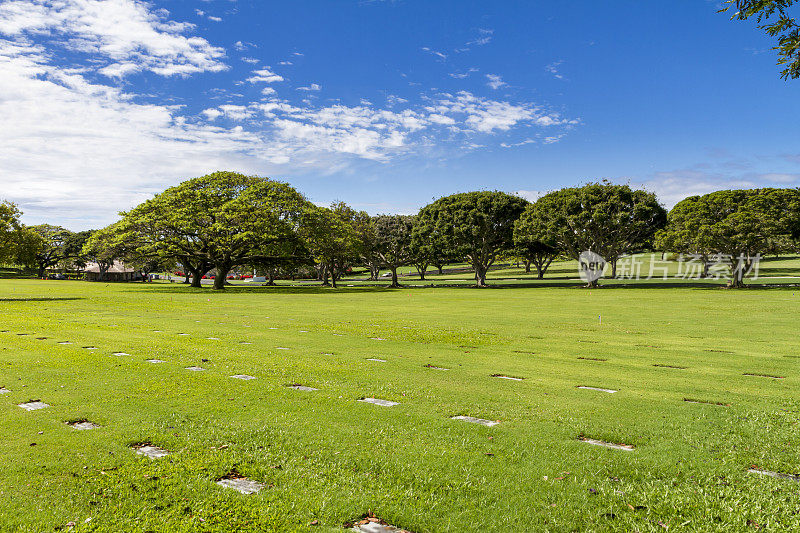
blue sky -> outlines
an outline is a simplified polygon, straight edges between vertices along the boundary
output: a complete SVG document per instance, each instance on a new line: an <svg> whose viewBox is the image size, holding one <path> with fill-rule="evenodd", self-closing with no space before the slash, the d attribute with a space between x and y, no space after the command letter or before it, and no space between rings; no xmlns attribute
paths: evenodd
<svg viewBox="0 0 800 533"><path fill-rule="evenodd" d="M235 170L286 180L320 205L339 199L366 211L412 213L435 197L472 189L499 189L532 198L543 192L600 178L649 188L669 207L682 197L722 188L800 185L799 115L797 101L800 83L780 80L771 41L751 23L734 22L718 12L719 2L689 0L672 2L367 0L269 2L258 0L167 1L109 0L7 0L0 2L0 168L0 197L19 203L27 223L51 222L78 229L107 225L122 211L182 180L217 170Z"/></svg>

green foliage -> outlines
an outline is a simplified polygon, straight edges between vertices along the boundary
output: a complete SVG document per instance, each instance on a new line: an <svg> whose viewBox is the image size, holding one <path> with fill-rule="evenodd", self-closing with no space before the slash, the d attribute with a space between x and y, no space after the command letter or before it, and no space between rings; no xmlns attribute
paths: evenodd
<svg viewBox="0 0 800 533"><path fill-rule="evenodd" d="M657 242L660 247L672 251L700 255L707 263L714 254L726 255L731 262L731 285L741 286L743 276L751 266L751 258L759 254L794 251L800 232L800 190L766 188L761 189L717 191L706 195L689 197L676 204L669 214L667 227L657 235Z"/></svg>
<svg viewBox="0 0 800 533"><path fill-rule="evenodd" d="M358 260L362 251L362 242L354 226L355 221L363 221L365 214L354 210L342 202L332 204L331 208L314 207L306 213L301 230L301 235L312 255L321 266L323 282L328 285L328 276L335 288L338 279L350 263Z"/></svg>
<svg viewBox="0 0 800 533"><path fill-rule="evenodd" d="M590 250L599 254L612 264L622 255L642 250L651 246L654 235L666 222L666 210L659 204L655 195L643 190L632 190L628 185L614 185L607 182L588 184L582 187L562 189L545 195L527 209L522 218L517 231L518 243L525 244L540 242L557 249L576 259L582 251Z"/></svg>
<svg viewBox="0 0 800 533"><path fill-rule="evenodd" d="M415 217L404 215L382 215L374 218L376 241L375 249L383 265L390 269L392 273L392 286L399 286L397 275L397 268L409 264L413 258L412 237L412 232L415 222Z"/></svg>
<svg viewBox="0 0 800 533"><path fill-rule="evenodd" d="M43 277L47 268L49 268L70 257L67 247L68 240L73 233L65 228L48 224L41 224L30 228L41 237L40 245L28 264L32 264L36 267L38 277Z"/></svg>
<svg viewBox="0 0 800 533"><path fill-rule="evenodd" d="M454 255L467 260L473 266L477 286L486 286L486 272L498 255L511 249L513 245L513 225L529 203L524 199L498 191L476 191L465 193L460 193L441 198L422 208L417 219L417 225L414 231L416 242L429 242L434 249L440 250L447 255Z"/></svg>
<svg viewBox="0 0 800 533"><path fill-rule="evenodd" d="M797 79L800 75L800 27L795 18L789 15L789 9L797 0L726 0L727 6L719 11L726 12L734 5L737 11L732 17L733 19L744 20L755 17L760 29L764 30L770 37L777 37L777 46L773 48L778 51L778 65L786 65L781 72L781 79Z"/></svg>
<svg viewBox="0 0 800 533"><path fill-rule="evenodd" d="M42 240L39 235L21 223L20 218L22 214L15 204L5 201L0 203L0 263L31 264L38 249L42 246Z"/></svg>
<svg viewBox="0 0 800 533"><path fill-rule="evenodd" d="M211 265L216 269L215 289L223 289L227 272L236 265L273 261L280 255L294 248L285 243L297 241L299 229L304 215L314 208L303 196L287 184L269 179L228 172L218 172L189 180L167 190L123 215L123 228L127 242L135 242L138 252L144 256L155 256L180 261L193 275L195 284L199 286L199 279Z"/></svg>

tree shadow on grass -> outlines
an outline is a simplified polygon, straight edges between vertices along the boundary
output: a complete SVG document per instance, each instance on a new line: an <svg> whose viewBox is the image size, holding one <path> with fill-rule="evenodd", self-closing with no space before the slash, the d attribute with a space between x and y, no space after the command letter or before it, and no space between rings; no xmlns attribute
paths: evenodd
<svg viewBox="0 0 800 533"><path fill-rule="evenodd" d="M45 297L40 297L38 298L0 298L0 302L39 302L62 301L82 300L86 298L80 297L53 297L49 298Z"/></svg>

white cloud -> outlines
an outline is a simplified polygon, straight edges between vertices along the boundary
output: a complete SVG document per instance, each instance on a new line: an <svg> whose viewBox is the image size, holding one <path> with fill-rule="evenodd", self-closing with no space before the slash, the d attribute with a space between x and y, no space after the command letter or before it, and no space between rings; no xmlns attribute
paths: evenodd
<svg viewBox="0 0 800 533"><path fill-rule="evenodd" d="M447 55L441 52L432 49L428 47L423 47L420 49L431 54L437 57L442 61L447 59Z"/></svg>
<svg viewBox="0 0 800 533"><path fill-rule="evenodd" d="M213 16L208 16L208 19L215 22L221 22L222 20L222 18L221 17Z"/></svg>
<svg viewBox="0 0 800 533"><path fill-rule="evenodd" d="M492 74L487 74L486 77L489 81L487 83L488 86L495 90L503 87L509 85L502 80L501 76Z"/></svg>
<svg viewBox="0 0 800 533"><path fill-rule="evenodd" d="M321 86L319 84L313 83L309 85L311 86L302 87L298 87L297 90L306 91L319 91L321 90Z"/></svg>
<svg viewBox="0 0 800 533"><path fill-rule="evenodd" d="M253 83L261 82L270 83L284 81L283 77L271 71L269 67L262 68L264 69L255 70L251 73L254 75L246 80Z"/></svg>
<svg viewBox="0 0 800 533"><path fill-rule="evenodd" d="M137 0L8 0L0 5L0 34L16 39L35 36L49 45L48 52L62 50L66 53L92 54L97 62L95 69L104 75L118 77L145 70L164 76L189 74L208 71L215 72L228 68L223 62L224 50L199 37L185 35L194 25L166 20L162 12L150 10L149 5Z"/></svg>
<svg viewBox="0 0 800 533"><path fill-rule="evenodd" d="M259 62L259 60L255 58L247 57L243 57L242 56L241 61L252 64L255 64Z"/></svg>
<svg viewBox="0 0 800 533"><path fill-rule="evenodd" d="M294 64L290 61L282 61L278 64L284 66L292 65Z"/></svg>
<svg viewBox="0 0 800 533"><path fill-rule="evenodd" d="M518 196L527 200L530 202L534 202L546 194L546 192L534 190L518 190L513 192L514 195Z"/></svg>
<svg viewBox="0 0 800 533"><path fill-rule="evenodd" d="M558 67L564 62L560 60L549 64L544 69L552 75L557 79L564 79L563 75L558 72Z"/></svg>
<svg viewBox="0 0 800 533"><path fill-rule="evenodd" d="M556 113L547 112L540 107L530 104L514 104L507 102L496 101L476 96L466 91L461 91L456 96L448 95L434 105L426 108L432 112L450 115L454 114L465 115L464 124L467 128L477 132L486 133L491 133L495 131L507 131L511 128L521 123L526 123L539 126L575 125L578 120L568 120L560 118Z"/></svg>
<svg viewBox="0 0 800 533"><path fill-rule="evenodd" d="M0 4L0 32L10 38L0 38L0 136L3 195L23 206L28 223L54 220L77 229L102 226L114 220L117 211L131 207L181 180L223 168L265 175L313 169L322 173L345 168L357 159L385 162L403 154L453 142L462 150L478 149L480 139L519 126L567 125L571 123L530 103L517 104L476 97L466 92L427 97L427 106L413 105L402 97L386 96L391 109L376 107L365 99L358 105L333 104L319 107L306 99L302 104L279 99L270 84L284 79L267 67L252 71L251 83L261 83L262 100L247 102L242 95L218 87L199 92L194 99L202 111L190 111L167 98L164 103L150 103L154 97L131 93L131 85L98 81L97 73L116 80L145 70L164 75L221 70L222 51L201 38L189 36L192 25L168 20L163 11L151 12L151 6L137 0L111 0L101 3L109 9L100 16L98 0L10 1ZM134 31L119 27L122 15L132 19ZM234 47L248 50L253 45L239 41ZM65 50L74 54L68 57L58 54ZM209 104L219 98L224 105ZM307 89L321 89L317 83Z"/></svg>

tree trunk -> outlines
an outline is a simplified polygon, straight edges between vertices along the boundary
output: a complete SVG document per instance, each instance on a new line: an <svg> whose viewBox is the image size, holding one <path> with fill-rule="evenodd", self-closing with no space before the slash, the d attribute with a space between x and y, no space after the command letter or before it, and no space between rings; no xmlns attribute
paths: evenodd
<svg viewBox="0 0 800 533"><path fill-rule="evenodd" d="M185 275L185 279L183 283L185 284L189 284L190 282L190 278L191 276L189 272L186 272Z"/></svg>
<svg viewBox="0 0 800 533"><path fill-rule="evenodd" d="M335 265L332 264L330 268L330 272L331 282L333 289L337 288L337 274L336 270Z"/></svg>
<svg viewBox="0 0 800 533"><path fill-rule="evenodd" d="M486 287L486 267L481 263L477 261L473 263L473 267L475 272L476 286L479 287Z"/></svg>
<svg viewBox="0 0 800 533"><path fill-rule="evenodd" d="M214 281L213 290L224 290L226 282L227 275L230 270L230 266L224 264L220 265L215 265L216 269L216 273Z"/></svg>
<svg viewBox="0 0 800 533"><path fill-rule="evenodd" d="M275 284L275 274L274 269L270 268L271 269L267 269L268 279L267 285L270 286L274 286Z"/></svg>
<svg viewBox="0 0 800 533"><path fill-rule="evenodd" d="M415 267L418 272L420 279L420 280L424 281L426 273L428 266L427 262L426 264L419 264L415 265Z"/></svg>
<svg viewBox="0 0 800 533"><path fill-rule="evenodd" d="M40 279L44 278L46 269L45 265L41 262L38 266L37 277Z"/></svg>
<svg viewBox="0 0 800 533"><path fill-rule="evenodd" d="M400 286L399 281L398 283L397 268L395 267L390 267L390 269L392 273L392 282L390 286L390 287L395 288L399 288Z"/></svg>
<svg viewBox="0 0 800 533"><path fill-rule="evenodd" d="M525 268L525 273L530 273L530 269L531 261L526 259L524 262Z"/></svg>
<svg viewBox="0 0 800 533"><path fill-rule="evenodd" d="M616 278L617 266L617 262L618 260L619 259L615 258L611 260L612 269L611 278L614 279Z"/></svg>

